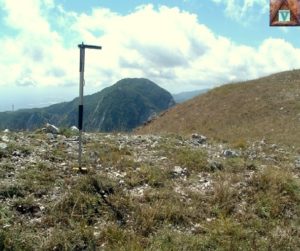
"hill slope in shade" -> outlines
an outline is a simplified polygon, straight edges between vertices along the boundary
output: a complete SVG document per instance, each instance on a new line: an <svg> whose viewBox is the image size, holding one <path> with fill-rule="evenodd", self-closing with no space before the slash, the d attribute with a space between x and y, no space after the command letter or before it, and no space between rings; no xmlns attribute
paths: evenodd
<svg viewBox="0 0 300 251"><path fill-rule="evenodd" d="M214 89L205 94L172 108L163 115L150 123L144 127L138 129L138 133L176 133L187 134L195 132L201 133L211 137L227 141L241 141L251 139L260 139L264 138L276 142L300 145L300 70L294 70L275 74L251 81L225 85Z"/></svg>
<svg viewBox="0 0 300 251"><path fill-rule="evenodd" d="M149 117L166 109L175 104L171 94L154 83L146 79L131 78L121 80L112 86L108 87L97 93L90 95L84 97L84 129L90 131L129 131L147 121ZM15 112L4 112L0 113L0 129L8 128L12 130L30 130L38 128L48 122L60 126L64 126L68 127L73 125L77 125L78 117L78 97L72 101L56 104L45 108L20 110Z"/></svg>

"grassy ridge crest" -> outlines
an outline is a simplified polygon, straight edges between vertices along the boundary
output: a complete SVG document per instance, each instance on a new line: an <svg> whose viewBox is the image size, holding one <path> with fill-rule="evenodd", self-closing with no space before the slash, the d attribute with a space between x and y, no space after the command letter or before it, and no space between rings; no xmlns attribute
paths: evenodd
<svg viewBox="0 0 300 251"><path fill-rule="evenodd" d="M138 129L138 133L171 133L188 134L196 132L225 141L236 141L252 139L260 139L264 138L276 142L294 145L300 145L300 70L295 70L275 74L265 77L249 81L229 84L215 88L205 94L177 106L171 109L158 118L147 125Z"/></svg>

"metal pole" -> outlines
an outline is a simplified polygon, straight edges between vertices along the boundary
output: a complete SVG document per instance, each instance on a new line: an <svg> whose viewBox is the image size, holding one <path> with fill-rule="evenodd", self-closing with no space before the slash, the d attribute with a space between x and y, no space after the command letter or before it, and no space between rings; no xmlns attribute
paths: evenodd
<svg viewBox="0 0 300 251"><path fill-rule="evenodd" d="M81 170L82 166L82 136L83 118L83 95L84 77L84 68L85 54L85 50L83 44L83 42L80 46L79 44L80 52L80 76L79 95L79 115L78 120L79 138L79 149L78 158L79 170Z"/></svg>
<svg viewBox="0 0 300 251"><path fill-rule="evenodd" d="M87 45L83 44L83 41L81 45L80 43L78 46L80 50L80 65L79 69L80 73L79 94L79 114L78 119L79 139L79 146L78 159L79 171L82 171L82 139L83 119L83 104L84 84L84 76L85 56L85 48L92 49L102 49L102 47L101 46Z"/></svg>

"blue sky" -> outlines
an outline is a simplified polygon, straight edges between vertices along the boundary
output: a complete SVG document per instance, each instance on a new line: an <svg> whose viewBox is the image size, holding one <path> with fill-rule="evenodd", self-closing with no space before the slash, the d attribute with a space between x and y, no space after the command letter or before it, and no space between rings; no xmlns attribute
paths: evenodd
<svg viewBox="0 0 300 251"><path fill-rule="evenodd" d="M103 46L103 51L86 51L85 93L90 94L102 89L125 77L146 77L173 93L208 88L235 81L251 79L277 72L300 67L300 33L298 27L269 27L269 0L166 0L160 1L130 0L126 1L114 0L22 0L0 0L0 40L1 44L0 59L0 111L11 110L14 103L14 109L45 106L53 103L70 100L78 96L79 75L78 70L79 52L77 45L82 42Z"/></svg>

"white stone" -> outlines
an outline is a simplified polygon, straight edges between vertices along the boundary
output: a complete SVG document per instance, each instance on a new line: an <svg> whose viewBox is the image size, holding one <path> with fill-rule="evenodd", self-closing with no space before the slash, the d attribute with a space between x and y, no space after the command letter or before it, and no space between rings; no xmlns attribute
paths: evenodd
<svg viewBox="0 0 300 251"><path fill-rule="evenodd" d="M57 127L48 123L46 125L46 131L47 133L58 134L60 131Z"/></svg>
<svg viewBox="0 0 300 251"><path fill-rule="evenodd" d="M173 170L174 173L179 174L179 175L183 173L184 170L182 170L184 169L179 166L175 166Z"/></svg>
<svg viewBox="0 0 300 251"><path fill-rule="evenodd" d="M6 149L7 148L7 144L5 143L0 143L0 149Z"/></svg>
<svg viewBox="0 0 300 251"><path fill-rule="evenodd" d="M4 142L8 143L9 142L9 138L5 135L1 137L1 140Z"/></svg>
<svg viewBox="0 0 300 251"><path fill-rule="evenodd" d="M71 131L76 132L80 131L79 130L76 126L72 126L70 127Z"/></svg>
<svg viewBox="0 0 300 251"><path fill-rule="evenodd" d="M47 137L49 140L53 140L54 139L54 135L51 133L47 133L47 135L46 133Z"/></svg>
<svg viewBox="0 0 300 251"><path fill-rule="evenodd" d="M205 143L207 141L207 137L202 135L200 135L196 133L194 134L192 134L192 138L196 143L201 144Z"/></svg>
<svg viewBox="0 0 300 251"><path fill-rule="evenodd" d="M156 140L151 146L151 148L153 148L157 147L158 143Z"/></svg>
<svg viewBox="0 0 300 251"><path fill-rule="evenodd" d="M223 155L226 157L237 157L240 155L238 153L232 150L228 149L229 150L224 150Z"/></svg>

